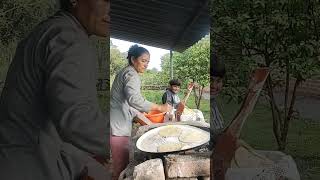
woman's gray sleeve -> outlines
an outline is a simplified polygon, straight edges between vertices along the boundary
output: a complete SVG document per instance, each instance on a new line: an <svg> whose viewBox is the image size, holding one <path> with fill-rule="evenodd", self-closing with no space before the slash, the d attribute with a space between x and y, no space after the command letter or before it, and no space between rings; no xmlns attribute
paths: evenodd
<svg viewBox="0 0 320 180"><path fill-rule="evenodd" d="M129 71L128 73L124 75L124 90L126 99L127 99L130 106L140 111L141 112L148 112L152 109L151 108L152 103L146 100L145 99L141 94L140 87L141 89L141 82L139 77L135 72Z"/></svg>

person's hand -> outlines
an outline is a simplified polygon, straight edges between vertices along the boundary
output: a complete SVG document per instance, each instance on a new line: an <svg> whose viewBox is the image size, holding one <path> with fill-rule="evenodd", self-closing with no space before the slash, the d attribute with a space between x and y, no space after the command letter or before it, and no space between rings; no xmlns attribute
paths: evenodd
<svg viewBox="0 0 320 180"><path fill-rule="evenodd" d="M167 103L159 106L159 111L164 112L168 112L172 111L173 107Z"/></svg>

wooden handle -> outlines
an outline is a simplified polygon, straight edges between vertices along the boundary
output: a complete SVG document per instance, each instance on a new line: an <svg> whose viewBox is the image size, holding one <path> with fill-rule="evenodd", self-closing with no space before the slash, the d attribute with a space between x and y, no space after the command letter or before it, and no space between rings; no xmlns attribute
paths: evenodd
<svg viewBox="0 0 320 180"><path fill-rule="evenodd" d="M182 101L181 102L185 104L186 104L187 100L189 97L191 93L194 86L194 83L190 83L188 86L187 90L188 90L186 95L184 97Z"/></svg>
<svg viewBox="0 0 320 180"><path fill-rule="evenodd" d="M187 91L188 89L187 93L181 102L178 104L176 113L177 117L177 121L180 121L181 114L183 113L185 106L186 103L188 98L189 98L190 95L194 86L194 83L190 83L188 86Z"/></svg>
<svg viewBox="0 0 320 180"><path fill-rule="evenodd" d="M239 138L243 126L248 116L252 111L254 107L265 82L269 74L269 69L267 68L260 68L256 69L251 77L251 82L250 80L248 91L246 95L246 97L239 111L236 115L235 117L227 128L226 132L227 131L231 134Z"/></svg>

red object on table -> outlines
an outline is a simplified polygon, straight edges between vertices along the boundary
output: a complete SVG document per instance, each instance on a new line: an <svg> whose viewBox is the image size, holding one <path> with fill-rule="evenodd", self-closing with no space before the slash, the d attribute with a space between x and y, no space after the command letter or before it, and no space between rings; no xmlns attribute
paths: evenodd
<svg viewBox="0 0 320 180"><path fill-rule="evenodd" d="M151 122L156 123L163 123L164 121L164 117L166 112L155 111L151 111L148 113L144 113L145 117L149 119Z"/></svg>

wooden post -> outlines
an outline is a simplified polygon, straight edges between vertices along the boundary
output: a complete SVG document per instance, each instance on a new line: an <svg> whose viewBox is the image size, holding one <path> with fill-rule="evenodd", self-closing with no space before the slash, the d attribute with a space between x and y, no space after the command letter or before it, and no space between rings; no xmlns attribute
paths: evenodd
<svg viewBox="0 0 320 180"><path fill-rule="evenodd" d="M173 57L172 49L170 49L170 78L173 79L173 64L172 55Z"/></svg>

